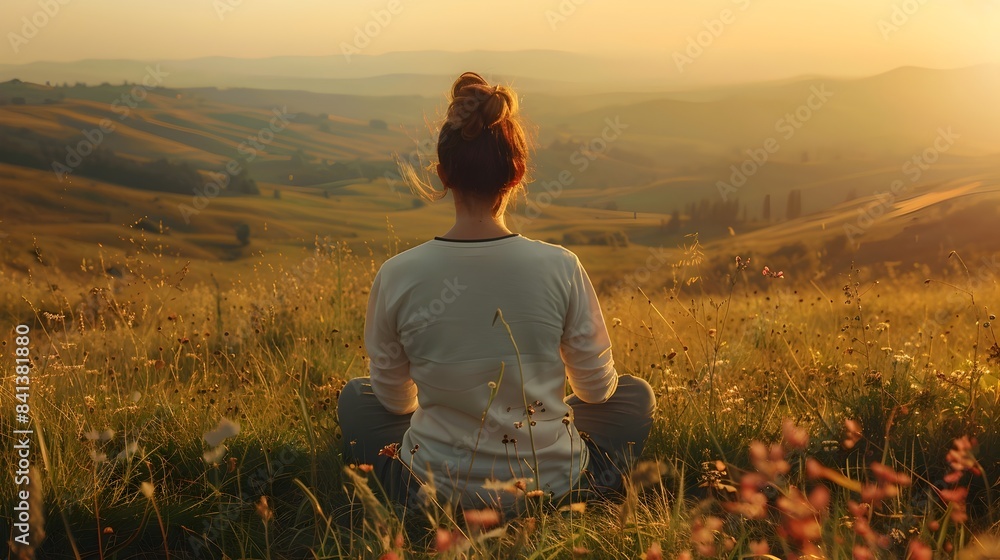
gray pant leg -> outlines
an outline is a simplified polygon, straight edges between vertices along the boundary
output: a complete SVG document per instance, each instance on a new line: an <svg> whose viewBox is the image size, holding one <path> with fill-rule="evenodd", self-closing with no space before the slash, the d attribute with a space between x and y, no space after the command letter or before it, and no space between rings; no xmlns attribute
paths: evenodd
<svg viewBox="0 0 1000 560"><path fill-rule="evenodd" d="M351 379L344 388L339 396L337 413L343 439L343 448L345 463L369 464L374 467L373 471L391 498L397 501L405 501L406 487L409 478L401 462L377 454L388 444L401 442L405 433L409 428L412 414L402 415L392 414L384 408L372 391L369 377Z"/></svg>
<svg viewBox="0 0 1000 560"><path fill-rule="evenodd" d="M655 408L655 396L650 386L645 380L632 376L622 375L615 393L605 403L595 404L586 403L573 394L566 401L573 409L574 423L578 430L592 441L590 470L599 486L614 487L620 484L623 472L631 468L642 452L652 425L652 415ZM595 446L602 457L594 457Z"/></svg>

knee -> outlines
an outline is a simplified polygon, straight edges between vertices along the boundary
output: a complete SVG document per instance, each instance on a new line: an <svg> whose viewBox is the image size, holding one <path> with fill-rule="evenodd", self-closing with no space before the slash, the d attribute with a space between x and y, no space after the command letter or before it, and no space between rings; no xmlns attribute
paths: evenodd
<svg viewBox="0 0 1000 560"><path fill-rule="evenodd" d="M638 411L643 411L644 416L651 416L655 408L656 402L656 398L652 388L648 382L643 379L629 375L619 375L618 387L613 398L621 398L628 401L630 405Z"/></svg>
<svg viewBox="0 0 1000 560"><path fill-rule="evenodd" d="M360 403L365 386L370 384L370 378L364 377L351 379L342 390L338 399L337 412L338 418L343 418L342 414L349 416L352 409L357 407Z"/></svg>

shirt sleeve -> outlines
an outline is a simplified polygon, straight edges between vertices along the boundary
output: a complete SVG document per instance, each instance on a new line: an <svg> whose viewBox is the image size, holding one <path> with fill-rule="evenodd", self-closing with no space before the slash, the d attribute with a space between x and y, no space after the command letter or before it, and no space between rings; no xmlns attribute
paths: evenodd
<svg viewBox="0 0 1000 560"><path fill-rule="evenodd" d="M381 270L376 275L369 296L364 331L365 347L370 359L370 379L373 392L383 406L391 413L401 415L413 412L417 407L417 388L410 375L409 368L409 360L405 353L396 325L395 318L388 313L381 284L382 274Z"/></svg>
<svg viewBox="0 0 1000 560"><path fill-rule="evenodd" d="M613 395L618 386L618 375L614 366L610 339L595 290L579 259L574 257L575 267L571 275L569 290L569 304L561 340L560 351L572 390L583 401L589 403L603 403Z"/></svg>

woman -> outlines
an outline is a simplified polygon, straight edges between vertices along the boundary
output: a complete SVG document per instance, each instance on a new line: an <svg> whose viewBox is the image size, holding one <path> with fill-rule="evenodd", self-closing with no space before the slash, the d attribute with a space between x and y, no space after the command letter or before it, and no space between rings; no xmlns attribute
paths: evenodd
<svg viewBox="0 0 1000 560"><path fill-rule="evenodd" d="M340 396L338 412L348 462L370 464L393 500L419 506L416 491L422 486L435 487L438 500L465 508L519 509L526 498L546 494L556 500L605 495L622 487L622 473L639 456L649 432L655 400L649 385L641 379L616 374L610 341L594 288L576 255L565 248L520 236L507 229L503 215L509 199L522 187L528 164L528 144L517 113L517 97L505 86L491 86L476 73L464 73L453 85L449 108L439 136L437 174L455 201L455 224L444 235L396 255L382 265L370 291L365 328L365 347L371 359L370 377L351 380ZM567 379L573 394L566 398Z"/></svg>

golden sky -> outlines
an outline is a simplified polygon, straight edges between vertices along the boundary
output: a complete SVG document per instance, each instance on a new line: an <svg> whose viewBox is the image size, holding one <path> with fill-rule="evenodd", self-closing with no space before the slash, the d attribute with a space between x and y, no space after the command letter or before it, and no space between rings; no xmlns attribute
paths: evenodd
<svg viewBox="0 0 1000 560"><path fill-rule="evenodd" d="M250 58L283 55L337 55L356 37L356 28L376 30L363 54L413 50L498 50L551 49L609 55L636 55L655 62L650 71L683 73L695 80L720 80L730 73L778 77L814 73L840 75L869 74L904 65L950 68L983 63L1000 63L1000 0L595 0L223 0L1 0L0 27L6 42L0 49L0 64L91 58L170 60L219 55ZM698 64L678 65L675 57L700 35L705 48L698 55ZM43 23L30 38L32 27L21 18ZM44 5L55 15L43 14Z"/></svg>

